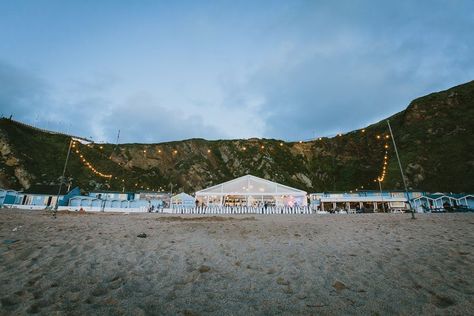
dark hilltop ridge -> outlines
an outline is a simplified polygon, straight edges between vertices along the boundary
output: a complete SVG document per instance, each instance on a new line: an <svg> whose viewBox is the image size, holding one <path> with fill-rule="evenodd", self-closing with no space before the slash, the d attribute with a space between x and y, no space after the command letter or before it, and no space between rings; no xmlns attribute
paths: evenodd
<svg viewBox="0 0 474 316"><path fill-rule="evenodd" d="M133 191L138 190L168 190L170 183L174 184L173 190L192 192L248 173L312 192L331 191L348 191L358 189L378 189L378 184L373 180L382 175L385 155L387 159L386 173L383 184L384 189L402 189L402 182L385 119L367 127L330 138L323 138L305 142L288 142L272 139L224 140L210 141L198 139L152 144L92 144L88 146L78 143L71 155L66 175L73 185L79 185L83 190L104 189ZM410 188L429 191L460 192L474 191L474 81L413 100L405 110L389 117L394 133ZM67 135L38 129L3 117L0 121L0 187L15 189L26 189L33 185L58 184L70 139ZM100 173L113 176L107 179L91 171L82 160L80 154Z"/></svg>

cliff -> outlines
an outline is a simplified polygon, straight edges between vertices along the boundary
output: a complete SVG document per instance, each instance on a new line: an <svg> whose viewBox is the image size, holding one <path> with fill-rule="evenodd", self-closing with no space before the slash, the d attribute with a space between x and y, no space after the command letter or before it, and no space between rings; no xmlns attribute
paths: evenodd
<svg viewBox="0 0 474 316"><path fill-rule="evenodd" d="M288 142L272 139L250 139L209 141L198 139L152 144L92 144L88 146L78 143L72 152L66 174L69 181L85 190L101 188L119 190L169 190L170 182L176 186L172 189L190 192L246 174L252 174L311 192L339 190L378 189L378 184L373 180L383 175L384 157L388 157L383 185L385 189L403 188L401 178L386 122L384 121L338 136L305 142ZM405 110L389 117L410 188L431 191L465 192L474 190L474 81L444 91L431 94L412 101ZM7 119L0 119L0 186L16 189L27 188L33 184L50 184L57 183L62 170L70 137L62 134L41 130ZM112 175L111 179L98 176L85 166L80 154L98 171Z"/></svg>

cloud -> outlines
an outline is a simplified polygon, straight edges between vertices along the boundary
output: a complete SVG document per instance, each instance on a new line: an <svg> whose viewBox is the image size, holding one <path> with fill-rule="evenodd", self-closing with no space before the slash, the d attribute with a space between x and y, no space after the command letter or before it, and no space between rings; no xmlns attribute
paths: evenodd
<svg viewBox="0 0 474 316"><path fill-rule="evenodd" d="M186 6L158 8L136 5L132 16L125 4L119 13L105 4L100 8L108 15L90 16L91 4L80 6L81 10L65 10L60 6L54 6L53 11L62 19L48 19L19 10L11 18L0 21L1 30L16 30L2 35L0 46L0 57L12 63L0 62L0 112L41 127L68 132L102 141L115 141L117 130L121 129L121 140L128 142L154 142L196 137L211 138L237 138L264 137L297 140L348 131L365 126L401 110L414 98L471 80L474 76L474 38L468 30L474 29L474 5L468 1L434 1L398 1L393 3L370 1L340 1L336 2L300 1L269 5L262 2L212 5L200 4L193 11ZM18 21L29 21L33 33L27 31ZM32 63L39 71L14 66ZM84 14L91 19L84 30L82 23ZM54 44L56 58L52 59L51 48L47 44ZM126 17L128 22L123 27L116 23ZM62 32L64 25L68 26L67 39Z"/></svg>
<svg viewBox="0 0 474 316"><path fill-rule="evenodd" d="M316 5L298 7L298 12L282 16L275 27L281 36L274 43L273 49L264 61L242 80L228 89L228 95L254 95L263 100L258 107L258 114L266 124L262 136L295 140L346 132L380 120L405 108L412 99L434 91L441 90L471 80L474 75L474 41L472 37L456 31L474 28L474 20L460 18L448 25L442 23L454 14L453 6L435 5L431 9L413 14L414 6L408 2L398 6L374 5L366 2L356 6L345 4L328 7Z"/></svg>
<svg viewBox="0 0 474 316"><path fill-rule="evenodd" d="M7 63L0 61L0 110L4 116L14 115L24 119L28 118L31 119L33 106L44 103L48 97L47 92L48 88L46 82L39 77L23 69L15 67Z"/></svg>
<svg viewBox="0 0 474 316"><path fill-rule="evenodd" d="M187 113L178 107L172 110L164 106L149 93L141 92L130 97L122 103L114 106L113 110L102 116L98 124L98 134L107 139L114 137L120 128L121 142L138 142L145 143L150 142L179 140L193 137L194 134L196 137L213 138L218 132L214 127L205 123L203 117Z"/></svg>
<svg viewBox="0 0 474 316"><path fill-rule="evenodd" d="M168 141L196 137L203 137L212 138L219 134L215 127L205 123L203 117L194 114L190 114L178 107L173 110L163 106L152 95L145 92L136 93L122 101L118 101L108 96L113 90L118 79L109 75L98 76L89 81L70 82L67 89L59 90L45 80L37 76L32 72L15 67L4 62L0 62L0 99L1 111L5 117L13 114L13 118L35 126L53 130L91 138L97 141L114 141L118 130L121 130L121 142L147 142Z"/></svg>

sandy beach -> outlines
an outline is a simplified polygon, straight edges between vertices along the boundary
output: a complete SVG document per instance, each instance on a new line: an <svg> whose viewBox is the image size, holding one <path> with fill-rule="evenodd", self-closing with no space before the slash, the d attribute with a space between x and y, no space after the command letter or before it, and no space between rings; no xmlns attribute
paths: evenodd
<svg viewBox="0 0 474 316"><path fill-rule="evenodd" d="M380 315L397 314L409 315L424 314L466 315L474 313L474 214L420 214L415 221L406 214L258 216L170 216L154 214L97 214L59 213L56 219L41 211L0 210L0 315L11 315L37 313L46 315L65 314L152 315L199 315L348 314ZM145 232L146 238L136 237Z"/></svg>

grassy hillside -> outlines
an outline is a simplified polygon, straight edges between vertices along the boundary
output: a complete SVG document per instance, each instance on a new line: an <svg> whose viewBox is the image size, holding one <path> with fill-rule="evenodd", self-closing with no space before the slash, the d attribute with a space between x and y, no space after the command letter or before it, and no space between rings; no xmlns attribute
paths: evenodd
<svg viewBox="0 0 474 316"><path fill-rule="evenodd" d="M117 147L111 144L93 144L88 146L78 143L71 155L66 174L71 181L85 190L103 188L133 190L137 189L168 190L170 182L175 185L174 190L184 190L190 192L246 174L252 174L312 192L321 191L367 189L378 189L378 184L373 180L381 175L385 152L388 151L387 173L383 186L388 189L402 188L402 182L385 119L377 124L339 136L300 143L268 139L230 140L208 141L199 139L153 144L122 144ZM474 135L473 130L474 108L474 81L439 93L434 93L411 102L407 109L389 118L395 135L410 187L431 191L453 191L457 192L474 191ZM57 183L62 170L70 137L63 135L41 131L7 119L0 119L0 185L17 189L34 184ZM76 150L100 172L114 175L111 179L99 177L87 169Z"/></svg>

